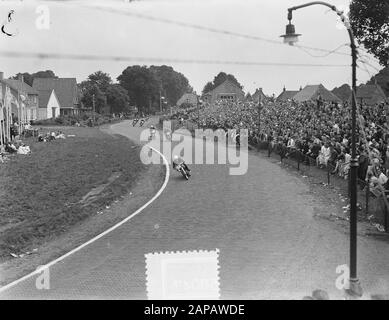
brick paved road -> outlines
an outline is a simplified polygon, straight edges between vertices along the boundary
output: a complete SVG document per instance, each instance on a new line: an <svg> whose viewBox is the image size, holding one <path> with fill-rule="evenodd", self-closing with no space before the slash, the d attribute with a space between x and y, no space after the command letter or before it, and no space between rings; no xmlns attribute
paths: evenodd
<svg viewBox="0 0 389 320"><path fill-rule="evenodd" d="M314 218L315 207L321 206L324 211L326 204L319 201L309 192L309 187L300 179L254 153L249 155L248 174L241 176L230 176L226 165L192 165L193 178L187 183L177 172L172 172L167 188L155 202L132 220L85 248L50 268L50 290L36 290L35 285L35 276L2 293L1 298L42 298L46 299L61 298L103 298L146 299L144 254L158 251L203 250L220 249L221 299L274 299L278 298L299 299L318 288L327 290L333 298L342 298L342 293L335 288L336 267L348 262L348 235L327 221ZM389 286L389 249L387 244L361 237L359 241L360 275L363 286L368 292L383 293ZM113 126L114 131L134 139L139 139L140 129L131 127L127 121Z"/></svg>

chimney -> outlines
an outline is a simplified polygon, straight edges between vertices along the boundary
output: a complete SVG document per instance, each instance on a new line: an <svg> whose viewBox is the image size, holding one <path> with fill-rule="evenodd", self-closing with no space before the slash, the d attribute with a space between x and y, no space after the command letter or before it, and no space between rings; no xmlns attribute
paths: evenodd
<svg viewBox="0 0 389 320"><path fill-rule="evenodd" d="M284 93L286 90L286 88L284 84L283 91Z"/></svg>
<svg viewBox="0 0 389 320"><path fill-rule="evenodd" d="M0 80L3 80L4 78L4 72L0 72Z"/></svg>
<svg viewBox="0 0 389 320"><path fill-rule="evenodd" d="M19 73L18 78L21 82L24 82L24 76L21 74L20 75Z"/></svg>

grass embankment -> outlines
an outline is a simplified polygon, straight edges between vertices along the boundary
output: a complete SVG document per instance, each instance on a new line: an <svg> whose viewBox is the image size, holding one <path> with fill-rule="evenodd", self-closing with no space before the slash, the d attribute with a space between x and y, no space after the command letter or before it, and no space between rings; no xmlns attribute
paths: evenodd
<svg viewBox="0 0 389 320"><path fill-rule="evenodd" d="M6 164L0 164L0 258L9 257L11 252L18 254L32 249L66 231L89 216L93 215L110 203L128 192L147 167L141 163L138 148L126 138L121 136L112 136L94 128L56 128L62 131L67 135L72 134L76 136L49 142L37 142L35 138L29 138L24 142L31 147L32 154L27 156L23 155L15 155ZM81 201L87 194L92 195L85 201Z"/></svg>

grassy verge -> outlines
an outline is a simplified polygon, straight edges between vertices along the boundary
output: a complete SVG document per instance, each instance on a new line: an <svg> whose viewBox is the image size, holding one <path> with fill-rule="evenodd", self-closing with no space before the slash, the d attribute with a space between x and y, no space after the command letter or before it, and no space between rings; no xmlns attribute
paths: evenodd
<svg viewBox="0 0 389 320"><path fill-rule="evenodd" d="M30 250L66 231L88 217L95 214L100 210L129 191L137 180L147 167L141 163L139 156L139 149L125 137L109 135L95 128L77 128L55 127L68 135L76 135L63 140L56 140L52 142L36 142L36 138L30 138L24 142L31 147L32 154L27 156L21 155L16 155L8 162L0 165L0 258L10 257L10 253L19 254ZM99 189L103 185L105 185L93 199L86 204L81 202L82 198L95 188Z"/></svg>

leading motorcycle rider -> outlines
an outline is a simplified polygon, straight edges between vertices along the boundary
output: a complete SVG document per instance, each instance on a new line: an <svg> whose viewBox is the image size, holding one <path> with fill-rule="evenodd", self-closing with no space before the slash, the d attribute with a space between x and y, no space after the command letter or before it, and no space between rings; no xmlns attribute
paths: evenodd
<svg viewBox="0 0 389 320"><path fill-rule="evenodd" d="M173 160L173 169L176 169L177 166L182 165L187 172L189 177L190 176L191 176L189 167L188 167L183 158L177 155L174 155Z"/></svg>

